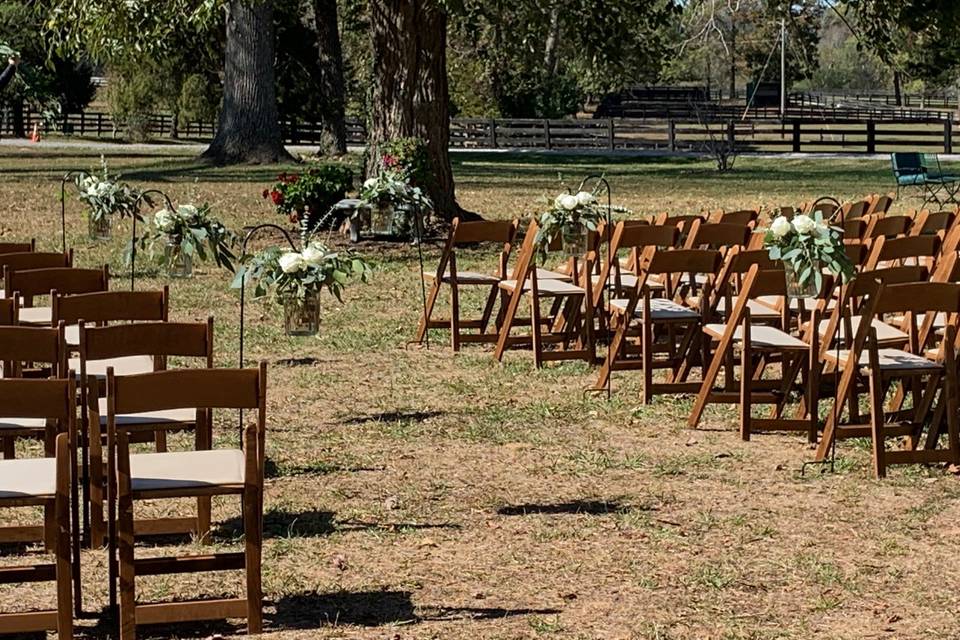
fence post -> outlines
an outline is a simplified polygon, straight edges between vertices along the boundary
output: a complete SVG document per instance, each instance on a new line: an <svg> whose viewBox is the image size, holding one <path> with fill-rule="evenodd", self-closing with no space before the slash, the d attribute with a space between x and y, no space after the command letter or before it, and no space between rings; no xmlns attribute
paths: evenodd
<svg viewBox="0 0 960 640"><path fill-rule="evenodd" d="M608 147L611 151L615 149L615 127L613 118L608 118Z"/></svg>
<svg viewBox="0 0 960 640"><path fill-rule="evenodd" d="M668 143L670 152L675 152L677 148L676 141L676 123L673 119L668 122Z"/></svg>
<svg viewBox="0 0 960 640"><path fill-rule="evenodd" d="M545 142L546 149L551 150L552 148L550 121L544 118L543 123Z"/></svg>
<svg viewBox="0 0 960 640"><path fill-rule="evenodd" d="M730 147L734 147L735 143L735 120L729 120L727 126L727 141Z"/></svg>
<svg viewBox="0 0 960 640"><path fill-rule="evenodd" d="M79 114L80 116L80 120L79 125L80 133L81 137L85 132L85 113L82 109Z"/></svg>
<svg viewBox="0 0 960 640"><path fill-rule="evenodd" d="M949 118L944 121L944 154L953 154L952 143L952 122Z"/></svg>
<svg viewBox="0 0 960 640"><path fill-rule="evenodd" d="M102 133L103 121L103 114L99 112L97 114L97 138L101 137Z"/></svg>
<svg viewBox="0 0 960 640"><path fill-rule="evenodd" d="M496 129L497 125L496 119L491 118L489 122L489 129L490 145L492 149L496 149L498 146Z"/></svg>
<svg viewBox="0 0 960 640"><path fill-rule="evenodd" d="M866 124L866 152L869 154L875 154L876 138L875 123L873 120L869 120Z"/></svg>
<svg viewBox="0 0 960 640"><path fill-rule="evenodd" d="M792 121L792 151L795 153L799 153L801 150L801 124L799 120Z"/></svg>

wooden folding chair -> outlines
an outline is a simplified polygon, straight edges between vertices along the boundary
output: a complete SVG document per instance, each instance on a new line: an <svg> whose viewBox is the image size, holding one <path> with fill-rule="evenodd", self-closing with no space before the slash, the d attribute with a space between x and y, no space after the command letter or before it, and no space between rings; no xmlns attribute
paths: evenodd
<svg viewBox="0 0 960 640"><path fill-rule="evenodd" d="M499 283L508 278L508 263L518 224L516 220L510 222L488 221L462 222L456 217L452 223L449 235L436 270L432 272L424 272L423 277L431 282L424 313L421 317L414 342L421 344L430 328L450 329L452 350L459 351L463 342L496 342L498 334L487 330L498 299ZM457 263L457 249L464 246L491 242L501 245L498 267L491 273L477 271L459 270ZM461 319L460 290L470 288L487 289L487 295L480 318L475 319ZM451 310L449 319L432 319L432 314L443 285L449 286ZM463 329L473 329L478 333L464 333Z"/></svg>
<svg viewBox="0 0 960 640"><path fill-rule="evenodd" d="M874 195L871 199L871 204L865 215L878 214L886 214L889 210L895 198L895 194L889 193L890 194L878 195Z"/></svg>
<svg viewBox="0 0 960 640"><path fill-rule="evenodd" d="M749 301L762 296L786 296L786 284L783 269L761 271L758 263L749 268L737 301L725 324L706 323L702 328L706 339L717 343L688 420L689 427L697 427L707 405L713 402L740 403L740 434L747 441L753 431L785 430L806 432L811 442L816 442L817 426L817 410L819 382L815 375L817 369L814 365L819 350L815 340L811 345L777 327L752 322ZM716 387L716 379L733 352L738 349L740 353L740 370L739 393ZM803 399L808 419L784 418L783 412L792 392L804 388ZM763 374L773 358L779 359L781 372L779 379L764 379ZM753 418L752 406L758 404L773 405L769 418ZM811 321L817 324L818 314L816 308L811 315Z"/></svg>
<svg viewBox="0 0 960 640"><path fill-rule="evenodd" d="M30 248L18 247L25 250L18 252L0 252L0 275L7 269L14 270L24 270L72 266L73 256L72 250L68 252L36 252ZM0 297L7 297L6 290L0 288Z"/></svg>
<svg viewBox="0 0 960 640"><path fill-rule="evenodd" d="M864 270L869 271L884 267L906 265L912 264L925 266L932 272L936 260L940 254L941 241L938 235L923 235L921 236L907 236L889 239L882 236L875 238L870 245L869 254L864 263Z"/></svg>
<svg viewBox="0 0 960 640"><path fill-rule="evenodd" d="M27 270L13 270L8 267L4 269L4 278L5 290L12 295L18 295L21 299L19 323L46 326L51 325L52 311L51 306L35 306L35 298L44 296L67 295L106 291L109 284L109 267L105 265L98 269L87 269L67 267L33 269Z"/></svg>
<svg viewBox="0 0 960 640"><path fill-rule="evenodd" d="M686 381L700 345L700 330L721 263L721 254L714 250L688 249L659 250L649 246L644 252L637 281L626 297L609 301L608 310L613 337L593 389L604 389L613 370L641 370L643 377L642 401L646 404L657 394L694 393L699 389L699 383ZM661 276L667 284L663 297L653 298L647 282L651 276ZM655 369L670 369L668 381L664 383L654 382L653 375Z"/></svg>
<svg viewBox="0 0 960 640"><path fill-rule="evenodd" d="M64 296L59 294L52 297L51 317L54 327L62 321L66 326L65 335L67 344L72 347L79 347L79 323L82 319L88 327L101 326L116 322L167 322L169 315L169 288L165 285L161 291L107 291Z"/></svg>
<svg viewBox="0 0 960 640"><path fill-rule="evenodd" d="M26 369L31 378L40 374L44 377L62 377L66 375L67 356L62 326L55 328L46 328L10 325L0 327L0 360L3 364L3 378L23 378ZM15 459L15 443L18 438L30 438L43 440L48 455L53 456L55 433L49 431L47 424L40 420L16 420L0 418L0 439L4 459ZM36 368L41 364L46 366L42 369Z"/></svg>
<svg viewBox="0 0 960 640"><path fill-rule="evenodd" d="M55 556L54 564L33 563L28 565L0 567L0 584L43 582L56 582L56 605L48 610L0 614L0 633L25 633L53 630L61 640L73 638L73 619L71 604L80 609L79 552L77 536L72 534L70 506L76 444L75 415L75 381L70 378L57 380L0 379L0 415L6 416L5 420L36 420L50 424L51 434L56 434L53 457L0 461L0 507L44 507L45 525L38 527L0 527L0 542L44 539Z"/></svg>
<svg viewBox="0 0 960 640"><path fill-rule="evenodd" d="M170 357L197 359L204 368L213 368L213 317L205 323L150 322L111 325L104 327L89 327L81 320L79 326L79 358L69 360L79 371L81 406L86 407L81 425L84 442L89 442L89 452L84 446L81 458L82 472L87 490L85 504L89 504L89 516L85 513L85 526L89 522L90 539L97 545L103 540L105 521L102 513L104 477L102 446L102 431L106 424L107 400L99 395L107 389L103 382L108 371L113 370L118 375L132 375L165 370ZM115 427L123 430L133 442L153 441L157 452L167 451L167 433L195 429L195 449L204 450L212 447L212 427L208 415L187 409L172 409L166 411L115 415ZM209 533L210 509L209 498L198 499L198 518L163 518L153 523L143 522L142 534L195 533L202 539Z"/></svg>
<svg viewBox="0 0 960 640"><path fill-rule="evenodd" d="M878 343L876 332L868 323L862 322L849 350L823 352L826 361L835 366L840 373L836 402L842 406L863 388L869 391L870 419L867 424L841 424L839 406L829 413L816 456L819 461L826 458L836 437L872 437L875 476L884 478L887 465L919 463L960 463L960 432L958 426L956 347L957 323L960 318L960 284L931 282L891 285L877 283L862 313L865 319L884 314L904 314L910 342L905 349L883 348ZM895 383L912 396L912 408L887 411L884 406L888 391ZM941 339L932 330L932 318L940 312L951 318ZM933 417L934 402L946 426L948 438L947 448L939 448L940 422ZM907 438L904 450L888 451L885 442L890 438ZM921 443L926 429L926 442Z"/></svg>
<svg viewBox="0 0 960 640"><path fill-rule="evenodd" d="M683 247L687 249L725 249L736 246L745 247L750 243L752 229L749 225L726 223L705 223L701 221L694 221Z"/></svg>
<svg viewBox="0 0 960 640"><path fill-rule="evenodd" d="M920 235L935 235L942 232L946 235L954 226L957 216L956 211L942 211L932 212L926 209L923 209L915 214L908 233L913 236Z"/></svg>
<svg viewBox="0 0 960 640"><path fill-rule="evenodd" d="M539 278L536 264L536 247L533 240L538 230L537 221L531 221L517 263L511 278L500 282L498 286L506 294L505 310L494 354L496 360L501 361L506 349L518 345L530 345L534 353L535 364L538 369L547 361L578 359L592 363L595 357L592 306L588 295L589 277L593 270L594 253L589 252L573 282ZM530 301L530 336L511 336L512 327L520 321L517 316L522 299ZM552 304L549 315L543 315L539 304L544 301ZM553 350L546 350L546 344L559 347Z"/></svg>
<svg viewBox="0 0 960 640"><path fill-rule="evenodd" d="M36 239L32 239L28 242L0 242L0 254L21 253L32 252L36 251Z"/></svg>
<svg viewBox="0 0 960 640"><path fill-rule="evenodd" d="M110 603L115 606L119 589L120 640L134 640L137 625L228 618L246 618L250 634L262 632L261 548L266 418L266 363L261 363L259 369L174 370L131 376L115 376L112 370L107 375L107 426L110 478L110 538L109 553ZM135 501L204 496L209 500L214 495L237 495L242 501L245 552L191 556L136 558L134 553ZM186 409L209 412L222 409L256 410L256 421L243 430L242 449L216 449L169 453L131 454L127 432L117 427L118 416L171 410ZM159 603L137 603L136 582L137 576L245 569L246 597Z"/></svg>

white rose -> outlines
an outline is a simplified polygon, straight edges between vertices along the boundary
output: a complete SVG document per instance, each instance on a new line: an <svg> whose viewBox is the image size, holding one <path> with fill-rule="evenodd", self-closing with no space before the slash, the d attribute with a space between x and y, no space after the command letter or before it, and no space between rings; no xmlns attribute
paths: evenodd
<svg viewBox="0 0 960 640"><path fill-rule="evenodd" d="M165 209L158 212L154 215L154 224L159 231L164 232L171 231L174 226L174 221L171 213Z"/></svg>
<svg viewBox="0 0 960 640"><path fill-rule="evenodd" d="M771 225L771 231L775 237L782 238L790 232L791 228L790 221L785 217L782 216L775 218Z"/></svg>
<svg viewBox="0 0 960 640"><path fill-rule="evenodd" d="M564 195L559 199L559 203L562 208L571 211L577 208L580 204L576 196L570 195Z"/></svg>
<svg viewBox="0 0 960 640"><path fill-rule="evenodd" d="M99 182L93 189L94 195L99 197L103 197L110 194L112 190L112 184L108 182Z"/></svg>
<svg viewBox="0 0 960 640"><path fill-rule="evenodd" d="M808 234L815 229L816 224L812 218L806 215L801 214L794 217L792 223L797 232L801 234Z"/></svg>
<svg viewBox="0 0 960 640"><path fill-rule="evenodd" d="M377 182L376 178L368 178L363 184L363 188L365 189L369 189L376 185L378 183Z"/></svg>
<svg viewBox="0 0 960 640"><path fill-rule="evenodd" d="M591 193L582 191L575 195L577 200L580 205L587 205L592 204L596 202L596 197Z"/></svg>
<svg viewBox="0 0 960 640"><path fill-rule="evenodd" d="M319 245L315 243L304 249L302 253L302 258L306 264L313 266L321 265L327 252Z"/></svg>
<svg viewBox="0 0 960 640"><path fill-rule="evenodd" d="M280 256L278 263L284 273L294 273L303 269L306 265L303 257L300 253L292 252L286 252Z"/></svg>
<svg viewBox="0 0 960 640"><path fill-rule="evenodd" d="M197 216L199 212L196 206L192 205L182 205L178 207L178 214L183 218L193 218Z"/></svg>

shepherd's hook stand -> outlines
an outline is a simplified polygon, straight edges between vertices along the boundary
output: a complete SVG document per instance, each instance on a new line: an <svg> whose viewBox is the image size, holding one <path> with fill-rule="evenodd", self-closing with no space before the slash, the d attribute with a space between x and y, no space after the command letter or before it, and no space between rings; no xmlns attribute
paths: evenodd
<svg viewBox="0 0 960 640"><path fill-rule="evenodd" d="M423 318L426 323L427 316L427 298L425 281L424 276L423 239L423 229L422 210L418 203L414 208L415 225L417 236L417 244L420 272L420 276ZM429 350L430 346L429 339L429 326L425 326L424 339L426 349Z"/></svg>
<svg viewBox="0 0 960 640"><path fill-rule="evenodd" d="M603 174L592 174L584 178L580 185L578 191L582 191L587 184L592 181L603 186L606 194L607 206L603 240L606 246L606 252L607 264L613 265L612 246L612 191L609 183ZM608 272L607 281L601 284L600 307L602 311L607 308L605 302L606 298L610 293L610 278L613 272ZM584 287L587 293L586 304L592 304L592 274L587 273L585 277ZM607 377L605 388L607 401L612 398L612 370ZM597 389L588 388L585 392L589 393L600 391ZM609 333L609 326L604 329ZM596 336L593 343L596 344ZM608 338L608 348L610 342Z"/></svg>
<svg viewBox="0 0 960 640"><path fill-rule="evenodd" d="M134 204L134 210L132 215L131 236L130 263L130 283L131 291L135 291L135 266L136 264L137 222L139 218L139 206L142 201L146 201L150 205L149 194L157 194L162 196L168 209L171 213L175 211L174 207L170 198L165 193L158 189L150 189L140 193Z"/></svg>
<svg viewBox="0 0 960 640"><path fill-rule="evenodd" d="M831 445L829 458L824 460L815 460L805 461L801 467L801 477L804 477L808 467L815 466L819 467L822 475L828 464L830 474L835 473L836 447L837 442L836 429L840 419L839 408L840 403L839 394L839 370L835 370L834 375L834 405L833 409L834 433ZM811 207L812 212L822 202L828 202L836 205L835 213L829 219L830 223L837 217L841 234L841 239L844 232L844 218L843 205L835 198L828 196L824 196L815 201ZM838 364L841 360L841 345L839 340L837 342L836 357ZM811 411L817 411L815 406ZM845 313L841 308L840 313Z"/></svg>
<svg viewBox="0 0 960 640"><path fill-rule="evenodd" d="M76 169L70 169L62 178L60 188L61 216L61 226L62 250L65 254L67 250L66 229L66 218L65 205L66 183L74 181L77 177L89 175L87 171Z"/></svg>

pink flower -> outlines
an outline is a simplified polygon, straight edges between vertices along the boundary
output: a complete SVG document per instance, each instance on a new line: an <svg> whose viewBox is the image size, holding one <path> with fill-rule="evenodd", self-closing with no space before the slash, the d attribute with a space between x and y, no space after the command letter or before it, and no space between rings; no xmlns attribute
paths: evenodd
<svg viewBox="0 0 960 640"><path fill-rule="evenodd" d="M395 168L398 164L397 159L393 156L389 154L385 154L382 158L383 165L388 168Z"/></svg>

